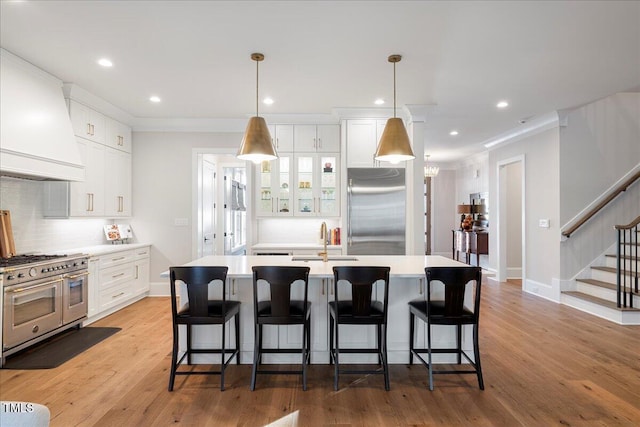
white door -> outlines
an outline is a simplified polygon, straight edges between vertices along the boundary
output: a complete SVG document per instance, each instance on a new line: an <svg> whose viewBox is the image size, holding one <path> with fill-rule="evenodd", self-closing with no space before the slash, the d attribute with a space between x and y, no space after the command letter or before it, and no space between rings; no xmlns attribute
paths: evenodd
<svg viewBox="0 0 640 427"><path fill-rule="evenodd" d="M204 159L202 165L202 179L201 198L202 204L201 208L202 218L202 252L201 256L215 255L215 233L216 225L215 216L216 218L215 204L216 196L215 191L216 187L215 183L216 179L216 165Z"/></svg>

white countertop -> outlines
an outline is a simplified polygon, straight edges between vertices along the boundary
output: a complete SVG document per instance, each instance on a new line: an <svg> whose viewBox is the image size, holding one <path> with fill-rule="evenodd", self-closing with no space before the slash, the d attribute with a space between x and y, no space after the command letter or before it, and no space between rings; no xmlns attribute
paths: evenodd
<svg viewBox="0 0 640 427"><path fill-rule="evenodd" d="M96 245L84 247L66 249L57 252L63 254L70 254L81 253L86 254L92 256L97 256L117 252L136 249L144 247L151 246L150 244L146 243L129 243L125 244L118 244L114 245L112 244Z"/></svg>
<svg viewBox="0 0 640 427"><path fill-rule="evenodd" d="M333 277L332 267L341 265L348 266L390 266L390 277L407 278L423 277L425 267L438 267L442 266L465 267L469 265L441 256L406 256L402 255L380 256L368 256L362 255L329 257L335 259L327 262L317 261L292 261L297 256L279 255L272 256L208 256L189 262L184 266L216 266L223 265L229 267L228 278L252 278L252 272L251 267L264 265L287 266L310 266L310 278L326 278ZM169 277L169 270L161 273L161 277ZM356 261L346 261L345 258L356 258Z"/></svg>
<svg viewBox="0 0 640 427"><path fill-rule="evenodd" d="M303 250L307 249L312 250L323 250L323 244L299 243L260 243L252 246L251 248L254 250L262 250L269 249L284 250L286 249ZM327 245L327 249L341 249L341 245Z"/></svg>

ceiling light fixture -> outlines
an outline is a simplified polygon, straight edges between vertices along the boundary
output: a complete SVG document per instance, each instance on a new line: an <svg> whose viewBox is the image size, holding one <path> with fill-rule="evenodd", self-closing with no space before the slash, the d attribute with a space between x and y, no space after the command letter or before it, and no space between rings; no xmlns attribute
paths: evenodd
<svg viewBox="0 0 640 427"><path fill-rule="evenodd" d="M427 155L425 157L424 176L425 178L430 177L434 177L438 175L439 171L439 167L434 165L429 165L427 164L428 158L431 156Z"/></svg>
<svg viewBox="0 0 640 427"><path fill-rule="evenodd" d="M263 103L266 105L271 105L275 102L274 101L272 98L268 97L267 97L263 99Z"/></svg>
<svg viewBox="0 0 640 427"><path fill-rule="evenodd" d="M161 101L160 97L154 95L149 98L149 101L156 103L162 102Z"/></svg>
<svg viewBox="0 0 640 427"><path fill-rule="evenodd" d="M401 60L401 55L392 55L388 57L388 61L393 63L394 69L394 117L389 119L386 124L374 156L375 160L382 161L388 161L392 163L397 163L401 161L412 160L416 157L412 150L410 140L401 118L396 118L396 77L395 64Z"/></svg>
<svg viewBox="0 0 640 427"><path fill-rule="evenodd" d="M237 158L244 160L248 160L256 163L273 160L278 157L271 138L265 119L258 116L259 95L258 91L259 87L259 75L258 70L259 62L264 61L264 55L260 53L253 53L250 58L256 62L256 116L250 118L246 128L244 136L237 154Z"/></svg>
<svg viewBox="0 0 640 427"><path fill-rule="evenodd" d="M374 101L375 106L376 105L382 105L386 102L383 99L379 98Z"/></svg>
<svg viewBox="0 0 640 427"><path fill-rule="evenodd" d="M503 100L503 101L498 102L496 105L497 108L503 109L509 106L509 104L508 102Z"/></svg>
<svg viewBox="0 0 640 427"><path fill-rule="evenodd" d="M456 130L453 130L448 134L452 136L456 136L460 133Z"/></svg>
<svg viewBox="0 0 640 427"><path fill-rule="evenodd" d="M113 65L112 61L106 58L102 58L97 61L99 65L103 66L104 67L112 67Z"/></svg>

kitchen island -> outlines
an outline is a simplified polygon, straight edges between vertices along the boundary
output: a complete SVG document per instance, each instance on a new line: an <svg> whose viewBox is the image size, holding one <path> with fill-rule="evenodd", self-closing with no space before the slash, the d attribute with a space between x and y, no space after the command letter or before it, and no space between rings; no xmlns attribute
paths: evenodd
<svg viewBox="0 0 640 427"><path fill-rule="evenodd" d="M390 266L390 276L388 323L388 355L390 363L409 363L409 320L408 301L420 298L426 298L424 268L429 267L449 266L466 268L466 264L440 256L329 256L328 262L323 262L318 256L208 256L189 262L184 266L228 266L227 298L241 301L241 329L240 333L241 363L252 363L254 343L252 266L268 265L283 266L306 266L310 267L308 299L312 304L311 323L311 363L329 363L328 302L334 299L332 266ZM264 327L264 348L293 348L300 347L302 333L299 326L282 326ZM376 338L375 327L341 326L340 335L342 348L374 346ZM194 347L220 346L220 328L215 326L201 326L193 330ZM455 328L439 327L434 329L432 338L434 347L455 346ZM345 354L340 357L346 363L376 363L376 355L362 354ZM264 355L264 363L299 363L299 356L286 354ZM425 346L425 331L423 322L418 322L416 330L416 346ZM219 359L218 355L194 355L194 363L211 363ZM471 349L471 331L463 332L463 348ZM452 362L455 356L435 355L434 362ZM227 328L227 342L233 346L233 333ZM182 299L187 297L183 285L178 292ZM442 295L442 289L437 289L435 296ZM162 276L168 278L169 272L165 271ZM211 294L217 299L222 295ZM179 347L185 347L186 340ZM181 333L181 339L187 334Z"/></svg>

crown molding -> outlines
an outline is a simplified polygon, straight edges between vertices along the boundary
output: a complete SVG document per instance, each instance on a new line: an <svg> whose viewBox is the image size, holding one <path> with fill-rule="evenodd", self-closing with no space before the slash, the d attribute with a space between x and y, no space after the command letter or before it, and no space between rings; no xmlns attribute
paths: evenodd
<svg viewBox="0 0 640 427"><path fill-rule="evenodd" d="M555 111L535 117L520 126L520 127L512 129L482 142L485 148L492 149L515 142L524 138L558 126L560 122L558 113Z"/></svg>

